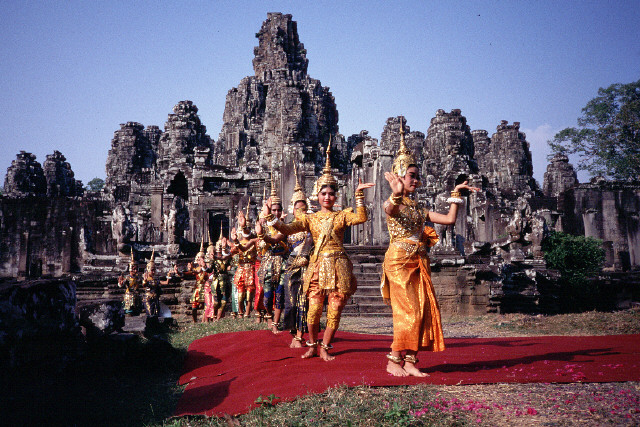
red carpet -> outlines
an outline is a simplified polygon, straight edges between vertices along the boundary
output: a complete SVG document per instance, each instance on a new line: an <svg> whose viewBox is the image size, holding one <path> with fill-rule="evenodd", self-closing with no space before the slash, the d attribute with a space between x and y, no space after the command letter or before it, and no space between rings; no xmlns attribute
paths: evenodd
<svg viewBox="0 0 640 427"><path fill-rule="evenodd" d="M290 336L287 332L276 336L265 330L212 335L193 342L189 348L183 374L178 383L187 385L175 412L176 416L196 414L216 415L244 413L258 406L253 402L260 396L277 395L280 401L292 400L306 394L323 392L330 387L343 384L354 386L364 384L374 386L388 386L423 383L448 385L459 384L548 382L599 382L640 381L640 335L597 336L581 337L568 336L515 338L469 339L445 339L447 350L439 353L420 352L418 367L431 375L426 378L394 378L384 371L392 337L381 335L366 335L337 331L332 353L337 357L333 362L325 362L318 358L304 360L299 357L307 349L289 349Z"/></svg>

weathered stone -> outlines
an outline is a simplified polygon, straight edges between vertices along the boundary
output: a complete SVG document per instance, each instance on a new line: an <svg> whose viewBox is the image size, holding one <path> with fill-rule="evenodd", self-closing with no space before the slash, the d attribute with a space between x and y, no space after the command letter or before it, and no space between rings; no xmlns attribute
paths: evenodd
<svg viewBox="0 0 640 427"><path fill-rule="evenodd" d="M0 357L6 356L9 366L17 366L35 363L72 360L80 354L83 340L75 313L76 296L74 283L67 280L50 280L19 283L7 283L0 285Z"/></svg>
<svg viewBox="0 0 640 427"><path fill-rule="evenodd" d="M46 195L47 191L47 184L42 167L33 154L21 151L8 169L4 184L4 195L7 197L17 198L21 197Z"/></svg>
<svg viewBox="0 0 640 427"><path fill-rule="evenodd" d="M112 300L110 301L104 301L97 303L79 305L77 310L79 319L79 324L85 328L88 334L91 334L103 336L122 329L125 324L125 314L120 300Z"/></svg>

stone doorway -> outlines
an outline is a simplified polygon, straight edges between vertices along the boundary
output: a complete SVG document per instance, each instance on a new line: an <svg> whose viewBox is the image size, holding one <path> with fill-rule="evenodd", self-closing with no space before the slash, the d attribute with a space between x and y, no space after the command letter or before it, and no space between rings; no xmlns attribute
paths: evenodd
<svg viewBox="0 0 640 427"><path fill-rule="evenodd" d="M181 197L185 201L189 200L188 182L184 174L180 170L172 180L168 188L167 189L167 193L173 194L173 195Z"/></svg>
<svg viewBox="0 0 640 427"><path fill-rule="evenodd" d="M211 237L211 241L216 242L219 240L221 232L223 236L229 238L230 229L229 218L224 214L217 212L213 211L209 211L209 233Z"/></svg>

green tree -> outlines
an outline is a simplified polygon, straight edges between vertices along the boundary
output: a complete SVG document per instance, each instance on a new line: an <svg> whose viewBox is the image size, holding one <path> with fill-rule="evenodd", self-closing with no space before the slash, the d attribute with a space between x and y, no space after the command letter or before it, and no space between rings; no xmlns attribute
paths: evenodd
<svg viewBox="0 0 640 427"><path fill-rule="evenodd" d="M607 88L599 88L597 97L589 101L582 111L582 116L577 120L578 127L565 128L559 132L548 142L554 153L575 154L579 155L578 169L588 171L592 176L599 175L614 179L640 179L640 80L626 84L613 84Z"/></svg>
<svg viewBox="0 0 640 427"><path fill-rule="evenodd" d="M560 290L561 304L565 310L572 311L588 310L596 308L599 295L599 291L596 284L590 279L597 275L601 269L604 262L605 254L601 241L590 237L576 236L559 232L552 232L544 241L542 247L548 267L559 271L561 275L560 284Z"/></svg>
<svg viewBox="0 0 640 427"><path fill-rule="evenodd" d="M105 184L104 180L101 179L96 177L89 181L86 188L90 191L101 191Z"/></svg>

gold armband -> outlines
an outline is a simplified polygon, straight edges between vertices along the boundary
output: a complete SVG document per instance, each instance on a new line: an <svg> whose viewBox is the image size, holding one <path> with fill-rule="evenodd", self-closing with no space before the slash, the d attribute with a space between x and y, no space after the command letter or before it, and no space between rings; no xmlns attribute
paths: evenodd
<svg viewBox="0 0 640 427"><path fill-rule="evenodd" d="M392 205L397 206L402 205L403 199L402 195L398 196L394 196L393 194L389 197L389 201Z"/></svg>

